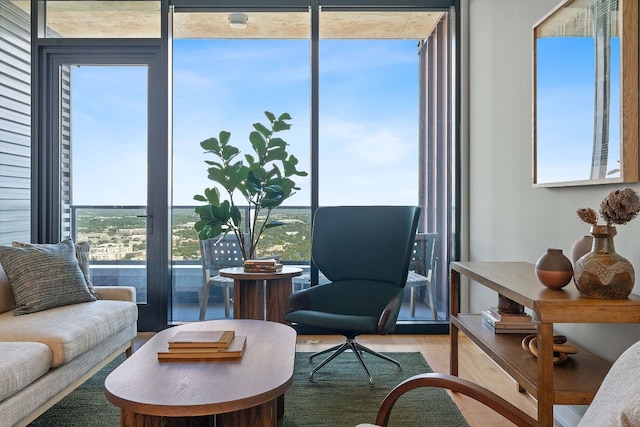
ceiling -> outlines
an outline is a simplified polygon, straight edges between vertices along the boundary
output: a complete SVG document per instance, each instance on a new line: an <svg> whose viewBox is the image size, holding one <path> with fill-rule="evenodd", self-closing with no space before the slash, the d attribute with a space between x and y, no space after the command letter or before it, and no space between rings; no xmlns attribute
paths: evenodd
<svg viewBox="0 0 640 427"><path fill-rule="evenodd" d="M62 0L58 1L47 1L47 27L52 30L56 37L73 38L160 38L160 1L111 1ZM305 12L244 12L249 20L245 29L234 29L229 26L229 12L190 13L175 13L173 32L175 38L263 39L309 39L311 35L310 28L310 14ZM320 14L320 39L424 39L431 33L445 12L426 11L397 12L372 11L368 12L325 12ZM13 0L17 5L29 12L29 0Z"/></svg>

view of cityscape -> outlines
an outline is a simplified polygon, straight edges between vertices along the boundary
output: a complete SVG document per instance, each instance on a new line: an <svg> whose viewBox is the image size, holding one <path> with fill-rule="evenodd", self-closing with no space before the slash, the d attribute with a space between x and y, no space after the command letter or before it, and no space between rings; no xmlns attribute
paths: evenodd
<svg viewBox="0 0 640 427"><path fill-rule="evenodd" d="M104 207L94 208L84 206L75 208L76 228L76 241L89 241L91 248L91 261L142 261L146 259L146 221L144 209L123 207L111 208ZM310 257L310 244L311 214L309 208L280 208L272 211L270 218L283 224L268 230L263 234L258 247L258 255L281 254L284 261L308 261ZM193 226L198 218L194 211L194 207L177 207L173 209L172 228L172 258L174 262L200 260L199 239Z"/></svg>

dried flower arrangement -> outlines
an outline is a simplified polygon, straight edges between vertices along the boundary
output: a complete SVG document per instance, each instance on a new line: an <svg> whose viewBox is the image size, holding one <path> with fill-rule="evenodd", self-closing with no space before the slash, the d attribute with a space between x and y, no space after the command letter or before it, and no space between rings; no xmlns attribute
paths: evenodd
<svg viewBox="0 0 640 427"><path fill-rule="evenodd" d="M608 227L615 224L622 225L627 223L636 217L640 211L640 197L637 192L630 188L612 191L600 204L600 214ZM595 210L591 208L581 208L577 210L578 217L586 223L593 225L597 225L598 216Z"/></svg>

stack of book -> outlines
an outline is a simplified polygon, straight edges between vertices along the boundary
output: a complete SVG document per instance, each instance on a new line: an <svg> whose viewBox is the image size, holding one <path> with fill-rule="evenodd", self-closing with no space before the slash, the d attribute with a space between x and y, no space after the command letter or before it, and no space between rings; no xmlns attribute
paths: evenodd
<svg viewBox="0 0 640 427"><path fill-rule="evenodd" d="M496 333L527 333L525 334L535 333L537 329L536 324L531 317L531 316L525 313L500 313L497 307L490 307L482 312L483 322L484 324Z"/></svg>
<svg viewBox="0 0 640 427"><path fill-rule="evenodd" d="M245 260L243 264L244 271L250 273L272 273L277 272L282 270L282 265L275 259L264 259L260 260Z"/></svg>
<svg viewBox="0 0 640 427"><path fill-rule="evenodd" d="M242 357L246 347L246 336L236 336L234 331L178 331L170 340L165 348L158 352L158 359L161 361L191 361L225 359L233 359Z"/></svg>

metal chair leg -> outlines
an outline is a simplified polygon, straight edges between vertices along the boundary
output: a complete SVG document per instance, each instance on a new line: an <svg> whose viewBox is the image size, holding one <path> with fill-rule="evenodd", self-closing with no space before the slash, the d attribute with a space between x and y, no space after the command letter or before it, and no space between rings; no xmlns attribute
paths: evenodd
<svg viewBox="0 0 640 427"><path fill-rule="evenodd" d="M316 372L336 357L340 354L347 350L350 346L349 341L337 346L337 348L328 358L324 360L316 367L311 371L309 377L312 381L314 373ZM325 353L328 351L324 351L317 354ZM314 355L310 357L310 361L311 360Z"/></svg>
<svg viewBox="0 0 640 427"><path fill-rule="evenodd" d="M342 343L330 348L314 353L309 356L309 362L312 362L313 358L319 355L320 355L332 352L344 346L344 343Z"/></svg>
<svg viewBox="0 0 640 427"><path fill-rule="evenodd" d="M358 343L354 341L354 342L358 349L364 352L366 352L372 355L377 357L395 364L396 366L401 367L400 363L394 359L391 358L383 354L377 352L369 348Z"/></svg>
<svg viewBox="0 0 640 427"><path fill-rule="evenodd" d="M316 356L328 353L332 353L329 357L324 360L310 372L309 379L312 380L315 373L340 354L349 349L353 352L365 371L368 377L370 385L373 385L373 379L362 357L362 353L364 352L395 364L396 366L401 367L399 362L387 356L377 352L356 342L354 338L347 338L347 340L343 343L322 351L310 355L309 360L311 362L315 356Z"/></svg>
<svg viewBox="0 0 640 427"><path fill-rule="evenodd" d="M349 339L348 343L353 352L356 356L361 365L364 369L368 377L370 386L373 385L373 379L371 375L362 358L361 352L359 346L355 341Z"/></svg>

